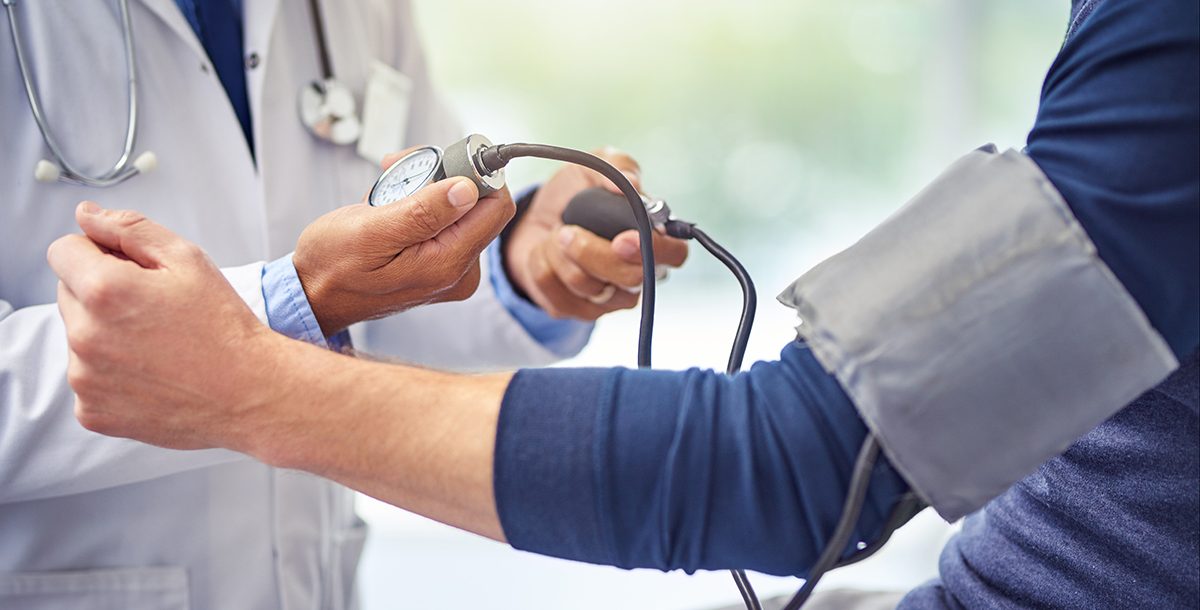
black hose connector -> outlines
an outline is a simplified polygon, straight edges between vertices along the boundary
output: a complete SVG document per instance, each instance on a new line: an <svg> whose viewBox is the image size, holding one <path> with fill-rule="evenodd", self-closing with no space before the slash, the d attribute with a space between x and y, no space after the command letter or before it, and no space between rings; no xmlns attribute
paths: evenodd
<svg viewBox="0 0 1200 610"><path fill-rule="evenodd" d="M664 226L664 230L667 235L679 239L690 240L695 238L694 228L696 224L676 219L671 219L666 222Z"/></svg>

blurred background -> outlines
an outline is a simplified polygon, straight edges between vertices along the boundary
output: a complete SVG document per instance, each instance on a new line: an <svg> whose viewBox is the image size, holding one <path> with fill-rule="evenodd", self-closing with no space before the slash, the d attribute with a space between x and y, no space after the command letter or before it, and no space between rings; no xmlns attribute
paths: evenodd
<svg viewBox="0 0 1200 610"><path fill-rule="evenodd" d="M810 266L847 246L902 204L955 158L986 142L1020 149L1034 117L1042 80L1065 32L1069 3L1038 0L861 0L843 3L812 0L454 0L413 0L436 80L470 129L498 141L532 141L589 149L613 143L641 161L646 190L668 201L676 213L703 226L742 260L758 284L760 307L746 362L773 358L794 335L794 316L772 297ZM740 601L729 574L628 571L536 557L457 531L361 497L361 512L374 529L360 570L363 609L424 608L701 610ZM737 318L741 295L725 269L694 246L690 263L660 286L654 356L657 368L723 367ZM935 575L938 550L952 529L927 510L904 528L880 555L827 577L821 586L907 589ZM568 365L635 365L637 313L629 312L601 320L588 348ZM523 160L510 166L509 183L517 188L548 178L554 165ZM790 593L800 585L797 579L753 576L760 595Z"/></svg>

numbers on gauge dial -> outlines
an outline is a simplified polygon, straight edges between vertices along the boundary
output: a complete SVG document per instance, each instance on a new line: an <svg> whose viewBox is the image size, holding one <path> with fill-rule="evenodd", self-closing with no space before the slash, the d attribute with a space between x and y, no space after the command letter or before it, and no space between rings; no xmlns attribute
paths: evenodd
<svg viewBox="0 0 1200 610"><path fill-rule="evenodd" d="M437 179L441 167L442 151L433 146L422 148L412 152L390 166L378 179L369 196L369 203L373 206L382 206L396 202L414 193Z"/></svg>

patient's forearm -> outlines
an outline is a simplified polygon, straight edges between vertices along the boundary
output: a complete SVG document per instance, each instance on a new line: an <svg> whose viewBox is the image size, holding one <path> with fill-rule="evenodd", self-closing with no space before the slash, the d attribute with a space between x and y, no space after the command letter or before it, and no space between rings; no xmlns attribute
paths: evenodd
<svg viewBox="0 0 1200 610"><path fill-rule="evenodd" d="M504 539L496 512L492 484L492 466L497 420L502 397L510 375L462 376L360 360L289 342L276 369L284 372L270 381L280 394L249 421L237 447L269 463L322 475L404 509L498 540Z"/></svg>
<svg viewBox="0 0 1200 610"><path fill-rule="evenodd" d="M743 567L779 574L803 574L823 546L842 505L853 459L867 431L845 394L802 345L788 345L777 362L761 364L734 378L703 371L674 372L551 369L520 374L470 377L357 360L289 341L277 369L288 372L269 383L280 390L246 428L240 449L276 465L309 471L335 480L402 508L535 552L618 566L692 570ZM893 504L908 488L885 460L878 464L855 541L874 539Z"/></svg>

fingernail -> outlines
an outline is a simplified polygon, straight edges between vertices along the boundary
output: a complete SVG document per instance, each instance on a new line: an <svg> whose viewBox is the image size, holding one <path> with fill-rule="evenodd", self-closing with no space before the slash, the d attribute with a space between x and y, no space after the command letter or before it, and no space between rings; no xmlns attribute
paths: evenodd
<svg viewBox="0 0 1200 610"><path fill-rule="evenodd" d="M448 192L448 197L452 205L456 207L468 207L476 204L476 191L468 180L464 179L457 182Z"/></svg>
<svg viewBox="0 0 1200 610"><path fill-rule="evenodd" d="M575 237L575 230L568 226L564 226L559 230L558 239L560 246L565 249L568 248Z"/></svg>
<svg viewBox="0 0 1200 610"><path fill-rule="evenodd" d="M79 206L80 211L86 214L92 215L96 214L100 212L100 207L96 203L89 201L83 201Z"/></svg>
<svg viewBox="0 0 1200 610"><path fill-rule="evenodd" d="M614 252L619 256L625 259L634 259L639 253L640 249L637 242L623 239L615 241L612 245Z"/></svg>

